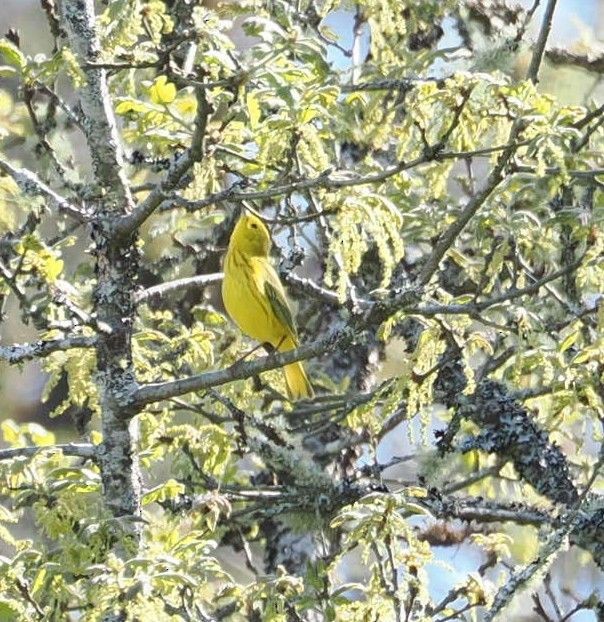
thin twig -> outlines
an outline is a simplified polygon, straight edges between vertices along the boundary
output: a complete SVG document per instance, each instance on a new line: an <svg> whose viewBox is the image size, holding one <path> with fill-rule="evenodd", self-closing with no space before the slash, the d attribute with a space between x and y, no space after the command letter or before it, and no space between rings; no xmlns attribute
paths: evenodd
<svg viewBox="0 0 604 622"><path fill-rule="evenodd" d="M557 2L557 0L548 0L545 10L541 28L539 34L533 53L527 75L527 79L530 80L533 84L537 84L538 80L538 75L548 38L550 33L553 17Z"/></svg>
<svg viewBox="0 0 604 622"><path fill-rule="evenodd" d="M159 297L185 289L192 289L201 288L214 283L220 282L223 277L223 273L213 273L179 279L156 285L141 291L134 294L134 300L138 303L142 302L154 297Z"/></svg>
<svg viewBox="0 0 604 622"><path fill-rule="evenodd" d="M295 180L288 183L270 187L265 190L251 191L240 191L241 184L235 184L226 189L198 200L188 200L178 195L173 194L164 196L166 202L162 207L163 211L178 207L183 207L189 211L195 211L209 206L227 201L239 202L269 199L277 196L290 194L316 188L323 188L333 190L382 182L400 173L431 162L472 157L486 156L500 151L505 151L526 145L528 141L523 141L516 143L511 142L501 145L464 152L452 152L440 151L438 146L429 146L422 155L410 161L403 161L381 172L359 177L352 171L339 171L335 175L331 169L326 170L314 177ZM274 219L270 222L282 224L292 224L303 221L317 219L317 215Z"/></svg>

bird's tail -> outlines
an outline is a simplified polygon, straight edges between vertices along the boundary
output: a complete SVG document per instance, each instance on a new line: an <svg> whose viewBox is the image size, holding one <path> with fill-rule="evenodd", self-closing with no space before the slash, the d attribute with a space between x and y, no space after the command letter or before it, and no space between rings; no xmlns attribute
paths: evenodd
<svg viewBox="0 0 604 622"><path fill-rule="evenodd" d="M302 362L296 362L283 367L284 374L289 398L293 401L299 399L314 397L314 391L303 366ZM279 346L279 351L287 351L292 349L297 346L292 339L288 338Z"/></svg>

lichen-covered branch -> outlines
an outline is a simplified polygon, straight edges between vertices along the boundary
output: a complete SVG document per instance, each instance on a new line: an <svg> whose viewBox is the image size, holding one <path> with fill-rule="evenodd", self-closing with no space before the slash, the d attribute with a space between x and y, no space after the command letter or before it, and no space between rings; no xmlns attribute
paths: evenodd
<svg viewBox="0 0 604 622"><path fill-rule="evenodd" d="M511 459L519 476L541 494L554 501L568 506L576 502L578 495L571 478L568 462L559 448L549 440L548 436L531 418L525 409L513 400L502 386L488 379L480 382L473 395L458 398L458 411L461 416L474 422L481 427L480 433L463 444L461 448L463 452L473 449L479 449Z"/></svg>
<svg viewBox="0 0 604 622"><path fill-rule="evenodd" d="M27 169L16 167L0 157L0 170L12 178L26 196L43 198L53 207L62 212L67 214L81 222L86 222L86 215L76 206L51 188L45 183L33 172Z"/></svg>
<svg viewBox="0 0 604 622"><path fill-rule="evenodd" d="M604 73L604 54L583 53L576 53L569 50L558 48L553 48L545 51L545 56L549 62L555 65L569 65L577 67L593 73L600 74Z"/></svg>
<svg viewBox="0 0 604 622"><path fill-rule="evenodd" d="M68 443L46 446L33 446L19 447L4 449L0 449L0 460L9 460L21 457L32 457L40 453L47 452L54 452L59 451L68 456L72 456L90 459L95 459L97 453L97 449L95 445L88 443Z"/></svg>
<svg viewBox="0 0 604 622"><path fill-rule="evenodd" d="M99 333L96 345L99 390L101 398L103 442L99 452L105 502L115 516L139 516L141 509L140 477L135 446L136 439L127 420L122 416L120 404L124 395L131 393L135 383L132 365L131 335L134 312L132 293L137 275L137 251L132 237L118 238L115 234L115 223L132 209L132 201L125 170L123 154L108 88L106 70L92 66L100 58L101 48L96 29L93 0L63 0L60 5L61 24L65 28L70 46L77 55L86 77L86 82L78 91L82 113L82 124L93 166L97 200L93 229L97 270L97 284L94 294L94 308L98 322L108 329Z"/></svg>
<svg viewBox="0 0 604 622"><path fill-rule="evenodd" d="M286 352L273 354L248 362L240 362L221 370L207 372L178 380L143 385L128 396L124 396L124 406L136 410L148 404L162 400L179 396L192 392L204 390L238 380L252 377L266 371L278 368L290 363L311 358L328 352L337 347L341 347L351 342L355 335L353 329L346 328L332 332L326 337Z"/></svg>
<svg viewBox="0 0 604 622"><path fill-rule="evenodd" d="M62 0L60 4L61 22L67 33L70 46L78 57L86 76L86 83L78 91L82 113L82 127L87 139L96 179L104 196L103 204L119 211L131 208L132 200L125 171L124 158L108 88L106 70L89 67L89 63L96 61L101 55L101 47L96 31L94 5L93 0Z"/></svg>
<svg viewBox="0 0 604 622"><path fill-rule="evenodd" d="M14 364L23 362L34 359L42 358L57 351L65 351L77 348L90 348L95 346L96 342L96 337L92 336L73 336L60 339L41 340L33 343L25 344L15 344L7 346L0 346L0 359L5 361L10 364Z"/></svg>

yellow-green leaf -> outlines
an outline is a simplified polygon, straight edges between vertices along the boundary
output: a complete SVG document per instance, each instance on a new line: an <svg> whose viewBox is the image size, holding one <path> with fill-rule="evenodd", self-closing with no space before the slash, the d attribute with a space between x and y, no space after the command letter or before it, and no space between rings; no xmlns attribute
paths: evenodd
<svg viewBox="0 0 604 622"><path fill-rule="evenodd" d="M25 57L19 49L12 43L6 39L2 39L0 42L0 55L2 55L8 64L19 69L23 69L26 65L26 61Z"/></svg>
<svg viewBox="0 0 604 622"><path fill-rule="evenodd" d="M172 83L167 81L167 76L158 76L149 89L150 99L157 104L168 104L175 100L176 94L176 86Z"/></svg>
<svg viewBox="0 0 604 622"><path fill-rule="evenodd" d="M261 109L258 101L254 94L249 91L246 96L246 100L248 111L251 129L253 130L257 128L261 115Z"/></svg>
<svg viewBox="0 0 604 622"><path fill-rule="evenodd" d="M181 494L183 494L185 489L183 484L180 483L173 479L170 479L145 493L143 497L143 505L147 505L156 502L174 498Z"/></svg>
<svg viewBox="0 0 604 622"><path fill-rule="evenodd" d="M573 331L564 339L560 345L560 352L562 353L569 349L576 342L579 335L579 331Z"/></svg>
<svg viewBox="0 0 604 622"><path fill-rule="evenodd" d="M21 439L21 433L20 428L16 422L12 419L8 419L0 423L0 428L2 431L3 437L6 442L12 445L19 442Z"/></svg>

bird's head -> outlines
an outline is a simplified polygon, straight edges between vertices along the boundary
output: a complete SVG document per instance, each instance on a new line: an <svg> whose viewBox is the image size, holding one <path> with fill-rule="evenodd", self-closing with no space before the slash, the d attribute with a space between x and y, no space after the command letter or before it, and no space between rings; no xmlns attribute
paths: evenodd
<svg viewBox="0 0 604 622"><path fill-rule="evenodd" d="M257 216L251 213L245 212L240 218L233 231L231 238L230 246L235 249L246 255L253 256L268 256L271 245L271 238L268 229L263 221Z"/></svg>

